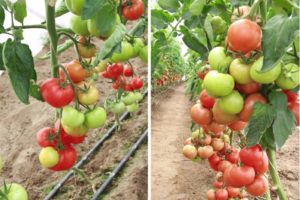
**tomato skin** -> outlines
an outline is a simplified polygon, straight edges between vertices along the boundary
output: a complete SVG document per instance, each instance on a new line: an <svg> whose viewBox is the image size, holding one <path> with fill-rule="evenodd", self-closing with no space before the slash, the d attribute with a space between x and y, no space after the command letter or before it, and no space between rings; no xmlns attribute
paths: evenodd
<svg viewBox="0 0 300 200"><path fill-rule="evenodd" d="M244 94L251 94L256 93L260 90L261 86L261 84L254 82L250 82L252 83L244 84L237 84L235 85L238 91Z"/></svg>
<svg viewBox="0 0 300 200"><path fill-rule="evenodd" d="M223 111L220 108L218 104L215 104L212 110L213 114L213 120L218 123L221 124L227 125L232 123L238 120L238 117L236 115L228 114Z"/></svg>
<svg viewBox="0 0 300 200"><path fill-rule="evenodd" d="M210 52L208 56L208 61L210 65L213 70L221 71L228 68L233 59L225 54L225 48L223 47L214 47Z"/></svg>
<svg viewBox="0 0 300 200"><path fill-rule="evenodd" d="M232 23L229 27L227 34L227 39L228 45L231 50L235 52L240 52L244 54L246 54L256 49L261 45L262 37L262 33L261 29L258 24L247 19L241 19Z"/></svg>
<svg viewBox="0 0 300 200"><path fill-rule="evenodd" d="M240 112L239 117L241 121L248 122L252 114L253 110L253 108L256 102L263 103L261 104L266 104L267 102L267 100L259 93L255 93L250 95L246 98L243 110Z"/></svg>
<svg viewBox="0 0 300 200"><path fill-rule="evenodd" d="M240 131L244 129L247 124L247 122L239 121L235 121L237 122L234 122L228 125L229 128L233 131Z"/></svg>
<svg viewBox="0 0 300 200"><path fill-rule="evenodd" d="M244 100L242 96L238 92L234 90L234 91L227 96L220 98L217 102L217 103L219 107L224 113L229 114L237 114L241 112L243 108L244 104Z"/></svg>
<svg viewBox="0 0 300 200"><path fill-rule="evenodd" d="M125 112L126 107L124 103L123 102L119 102L117 103L116 103L112 106L111 111L116 114L123 114L121 113Z"/></svg>
<svg viewBox="0 0 300 200"><path fill-rule="evenodd" d="M65 145L63 150L58 150L59 156L59 162L54 166L50 168L51 170L56 171L62 171L70 169L76 162L77 158L77 154L75 150L72 146L68 145Z"/></svg>
<svg viewBox="0 0 300 200"><path fill-rule="evenodd" d="M123 74L124 67L123 67L122 63L115 63L113 64L108 66L107 69L107 73L111 75L109 76L112 77L114 79L118 79L121 74Z"/></svg>
<svg viewBox="0 0 300 200"><path fill-rule="evenodd" d="M216 171L218 171L218 166L219 164L222 160L223 159L216 154L218 153L214 153L211 157L208 158L209 164L212 169Z"/></svg>
<svg viewBox="0 0 300 200"><path fill-rule="evenodd" d="M289 63L283 67L283 69L281 73L275 82L277 86L278 86L282 89L293 89L299 85L299 69L298 65L297 65L293 63Z"/></svg>
<svg viewBox="0 0 300 200"><path fill-rule="evenodd" d="M211 111L205 108L204 108L199 104L195 104L191 109L191 117L194 122L200 125L207 124L209 124L212 120L212 115Z"/></svg>
<svg viewBox="0 0 300 200"><path fill-rule="evenodd" d="M215 99L209 96L205 89L201 91L199 98L200 101L202 106L206 108L211 108L213 107L215 103Z"/></svg>
<svg viewBox="0 0 300 200"><path fill-rule="evenodd" d="M207 134L203 134L203 136L200 136L199 142L204 145L208 145L211 144L212 140L211 136Z"/></svg>
<svg viewBox="0 0 300 200"><path fill-rule="evenodd" d="M61 123L62 121L62 125L63 124L70 127L71 128L75 128L80 126L83 125L85 118L84 114L79 111L76 109L70 106L67 106L63 108Z"/></svg>
<svg viewBox="0 0 300 200"><path fill-rule="evenodd" d="M212 142L211 146L212 144L212 146L215 151L219 151L223 149L225 145L223 140L219 138L213 138Z"/></svg>
<svg viewBox="0 0 300 200"><path fill-rule="evenodd" d="M203 159L206 159L213 155L214 151L212 146L208 145L207 146L203 146L202 148L201 145L198 149L198 156Z"/></svg>
<svg viewBox="0 0 300 200"><path fill-rule="evenodd" d="M83 142L86 136L86 135L81 136L77 137L71 135L66 133L62 127L61 128L61 134L60 138L63 144L66 145L75 144L79 144Z"/></svg>
<svg viewBox="0 0 300 200"><path fill-rule="evenodd" d="M215 191L216 190L211 189L207 191L207 200L216 200Z"/></svg>
<svg viewBox="0 0 300 200"><path fill-rule="evenodd" d="M266 178L262 175L256 177L253 183L247 186L246 187L246 191L253 196L261 196L265 194L267 190L268 186L268 182Z"/></svg>
<svg viewBox="0 0 300 200"><path fill-rule="evenodd" d="M83 81L87 76L88 74L86 70L82 67L81 63L78 60L74 60L70 62L66 64L65 63L65 68L67 72L70 77L70 78L74 83L78 83ZM65 79L64 75L65 76L63 71L61 69L60 72L60 79L63 80Z"/></svg>
<svg viewBox="0 0 300 200"><path fill-rule="evenodd" d="M131 66L127 64L124 66L123 76L124 75L125 77L129 77L133 76L133 70Z"/></svg>
<svg viewBox="0 0 300 200"><path fill-rule="evenodd" d="M281 65L280 63L275 66L271 69L265 72L261 72L261 71L263 64L263 57L261 57L253 63L250 70L250 75L252 79L253 80L259 83L266 84L268 84L274 82L279 76L281 72Z"/></svg>
<svg viewBox="0 0 300 200"><path fill-rule="evenodd" d="M12 183L10 184L6 184L7 188L9 189L8 193L5 193L5 190L4 186L0 187L0 192L4 194L5 194L6 199L2 196L5 200L28 200L28 194L26 190L22 185L16 183Z"/></svg>
<svg viewBox="0 0 300 200"><path fill-rule="evenodd" d="M59 161L59 154L55 148L53 147L45 147L44 149L43 147L39 154L39 160L42 166L47 168L55 166Z"/></svg>
<svg viewBox="0 0 300 200"><path fill-rule="evenodd" d="M85 0L66 0L65 3L70 12L72 12L72 13L77 15L80 16L85 2Z"/></svg>
<svg viewBox="0 0 300 200"><path fill-rule="evenodd" d="M197 149L192 145L186 145L184 146L182 151L184 156L189 159L194 159L197 155Z"/></svg>
<svg viewBox="0 0 300 200"><path fill-rule="evenodd" d="M218 171L223 172L224 173L227 168L232 166L232 163L226 160L222 160L218 165Z"/></svg>
<svg viewBox="0 0 300 200"><path fill-rule="evenodd" d="M40 91L41 95L46 102L50 105L56 108L60 108L65 106L72 102L72 101L74 98L74 92L71 85L70 84L66 84L65 88L61 86L61 83L59 79L57 78L50 78L46 80L40 85Z"/></svg>
<svg viewBox="0 0 300 200"><path fill-rule="evenodd" d="M224 131L226 128L226 126L222 124L220 124L214 121L211 122L211 123L207 125L207 129L212 132L216 134L217 134Z"/></svg>
<svg viewBox="0 0 300 200"><path fill-rule="evenodd" d="M122 10L122 14L125 19L130 20L136 20L140 18L144 12L144 3L140 0L132 0L132 5L126 6L127 2L123 3Z"/></svg>
<svg viewBox="0 0 300 200"><path fill-rule="evenodd" d="M299 103L295 102L293 102L289 104L288 107L293 113L295 117L296 121L296 125L299 126L300 124L300 122L299 113L300 115L299 110Z"/></svg>
<svg viewBox="0 0 300 200"><path fill-rule="evenodd" d="M46 127L38 131L37 136L36 134L36 139L40 147L44 147L53 146L53 147L57 144L56 139L55 131L54 129L49 127Z"/></svg>
<svg viewBox="0 0 300 200"><path fill-rule="evenodd" d="M133 88L133 89L137 90L142 88L144 83L142 79L138 77L133 77L131 80L131 84Z"/></svg>
<svg viewBox="0 0 300 200"><path fill-rule="evenodd" d="M295 92L288 90L284 90L282 91L287 97L287 99L289 103L292 103L297 101L298 97L298 93L296 92Z"/></svg>
<svg viewBox="0 0 300 200"><path fill-rule="evenodd" d="M73 14L70 20L70 27L74 33L75 33L82 36L88 36L90 35L88 30L87 21L88 20L82 20L80 16L74 15Z"/></svg>
<svg viewBox="0 0 300 200"><path fill-rule="evenodd" d="M121 51L120 53L116 53L116 52L112 54L111 60L115 62L121 62L126 61L132 57L133 57L134 53L134 51L133 47L130 43L126 41L122 41L121 46Z"/></svg>
<svg viewBox="0 0 300 200"><path fill-rule="evenodd" d="M246 186L250 184L254 181L255 177L255 172L253 168L248 166L243 166L239 167L237 166L233 166L226 169L224 174L224 178L225 184L226 182L228 186L237 187L241 187Z"/></svg>
<svg viewBox="0 0 300 200"><path fill-rule="evenodd" d="M229 95L232 91L234 87L234 79L228 74L223 74L218 72L214 70L213 70L209 72L208 72L204 79L203 83L207 93L212 97L221 97Z"/></svg>
<svg viewBox="0 0 300 200"><path fill-rule="evenodd" d="M104 125L105 122L107 117L106 112L102 107L97 107L85 113L85 125L89 128L98 128Z"/></svg>
<svg viewBox="0 0 300 200"><path fill-rule="evenodd" d="M252 82L253 82L250 76L250 65L244 64L241 59L236 59L232 61L229 68L229 72L231 75L235 80L238 84L248 84Z"/></svg>
<svg viewBox="0 0 300 200"><path fill-rule="evenodd" d="M228 191L225 189L219 189L217 190L216 191L216 200L227 200L228 198Z"/></svg>
<svg viewBox="0 0 300 200"><path fill-rule="evenodd" d="M98 100L100 95L98 89L94 86L89 84L83 83L82 82L79 86L79 88L86 89L85 91L78 90L78 99L81 104L87 105L91 105L97 103Z"/></svg>
<svg viewBox="0 0 300 200"><path fill-rule="evenodd" d="M91 44L85 44L79 43L77 44L78 48L79 55L83 58L91 58L95 56L96 54L96 50L97 50L95 45Z"/></svg>
<svg viewBox="0 0 300 200"><path fill-rule="evenodd" d="M224 183L221 181L217 181L213 183L213 187L217 189L219 189L223 187Z"/></svg>
<svg viewBox="0 0 300 200"><path fill-rule="evenodd" d="M240 194L240 188L236 188L229 186L228 188L227 186L228 196L229 198L236 197L238 197Z"/></svg>

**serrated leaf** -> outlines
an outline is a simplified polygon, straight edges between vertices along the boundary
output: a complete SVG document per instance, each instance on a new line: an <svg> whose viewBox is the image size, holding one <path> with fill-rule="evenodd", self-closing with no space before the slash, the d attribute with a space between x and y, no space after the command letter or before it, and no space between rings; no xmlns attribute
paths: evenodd
<svg viewBox="0 0 300 200"><path fill-rule="evenodd" d="M35 74L34 65L32 54L29 46L18 41L14 41L9 39L5 42L2 53L4 65L9 75L10 81L17 96L22 102L28 104L29 102L29 94L30 80L35 78Z"/></svg>
<svg viewBox="0 0 300 200"><path fill-rule="evenodd" d="M271 106L272 105L266 104L262 104L258 102L254 104L253 111L250 120L245 130L245 134L247 139L247 146L252 146L259 143L262 137L268 128L270 128L275 117L275 115L274 111Z"/></svg>
<svg viewBox="0 0 300 200"><path fill-rule="evenodd" d="M293 113L288 109L287 104L287 99L286 95L281 92L272 92L269 96L270 102L272 105L273 110L275 111L276 115L272 128L273 128L273 132L276 145L280 148L282 147L288 138L292 133L295 126L295 118Z"/></svg>
<svg viewBox="0 0 300 200"><path fill-rule="evenodd" d="M178 0L158 0L158 4L161 8L170 12L175 12L180 8L180 4Z"/></svg>
<svg viewBox="0 0 300 200"><path fill-rule="evenodd" d="M104 42L99 52L97 53L96 58L94 64L97 64L102 60L111 56L114 51L122 41L124 36L126 32L125 26L122 24L120 24L116 26L115 30L111 36Z"/></svg>
<svg viewBox="0 0 300 200"><path fill-rule="evenodd" d="M103 6L107 3L107 0L86 0L83 8L81 16L83 20L85 20L93 18L98 13L102 10Z"/></svg>
<svg viewBox="0 0 300 200"><path fill-rule="evenodd" d="M289 17L281 16L277 15L270 19L263 28L263 53L264 57L262 71L267 71L271 69L278 63L294 40L296 31L300 30L299 29L299 17Z"/></svg>

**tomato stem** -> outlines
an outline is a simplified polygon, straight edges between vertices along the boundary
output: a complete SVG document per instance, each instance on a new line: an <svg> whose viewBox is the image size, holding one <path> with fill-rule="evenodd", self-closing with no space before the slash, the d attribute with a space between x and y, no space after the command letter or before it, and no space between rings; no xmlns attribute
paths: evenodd
<svg viewBox="0 0 300 200"><path fill-rule="evenodd" d="M82 59L79 53L78 44L78 42L73 36L66 32L63 31L59 33L57 37L58 37L59 40L60 36L64 35L70 39L72 39L70 40L74 43L76 51L78 56L78 60L81 61Z"/></svg>
<svg viewBox="0 0 300 200"><path fill-rule="evenodd" d="M288 200L288 199L283 189L280 179L277 169L276 160L276 152L274 150L268 149L267 148L267 152L269 159L269 164L270 162L269 169L272 178L273 184L274 184L276 189L275 188L277 195L278 195L280 200Z"/></svg>

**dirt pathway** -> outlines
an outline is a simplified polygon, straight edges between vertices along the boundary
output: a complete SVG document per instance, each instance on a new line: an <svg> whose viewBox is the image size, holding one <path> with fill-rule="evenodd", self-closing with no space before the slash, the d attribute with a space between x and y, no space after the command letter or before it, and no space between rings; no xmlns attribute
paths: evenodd
<svg viewBox="0 0 300 200"><path fill-rule="evenodd" d="M184 200L194 200L201 199L205 193L212 180L213 172L206 167L204 167L197 163L194 163L184 158L181 152L182 150L183 142L190 134L190 123L189 112L191 105L187 97L184 93L184 85L178 85L168 98L160 98L161 103L157 109L152 112L152 200Z"/></svg>

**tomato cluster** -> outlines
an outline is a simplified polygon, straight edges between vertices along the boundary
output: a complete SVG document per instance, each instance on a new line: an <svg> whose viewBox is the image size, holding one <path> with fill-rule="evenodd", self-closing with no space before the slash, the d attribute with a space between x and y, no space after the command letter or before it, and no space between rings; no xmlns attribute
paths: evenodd
<svg viewBox="0 0 300 200"><path fill-rule="evenodd" d="M234 16L227 32L226 43L226 47L216 47L211 50L208 56L208 64L203 67L197 74L203 81L203 89L196 104L192 106L190 113L192 120L200 129L192 133L192 137L187 139L183 148L183 154L188 158L192 160L207 159L211 168L218 172L217 179L214 185L215 189L212 189L207 192L207 199L212 200L224 200L232 198L243 199L249 194L256 197L264 195L268 186L268 182L263 174L268 170L268 157L266 153L259 144L251 147L244 147L247 142L242 132L247 125L252 115L255 103L265 104L269 103L267 98L266 85L270 88L274 88L278 91L282 91L286 96L288 101L287 108L291 110L295 116L295 125L299 127L299 109L298 96L297 92L293 92L299 85L299 66L293 63L281 64L277 64L272 68L266 71L262 71L263 63L263 56L261 51L262 33L260 26L254 21L247 19L238 19ZM240 12L241 16L245 16L249 11L249 7L240 7ZM235 138L243 148L235 148L231 143L236 141L231 138ZM214 22L217 26L217 17ZM236 139L238 135L240 140Z"/></svg>
<svg viewBox="0 0 300 200"><path fill-rule="evenodd" d="M176 74L170 75L172 74L166 73L164 73L161 77L155 80L156 86L160 87L163 86L177 82L179 80L179 76Z"/></svg>

